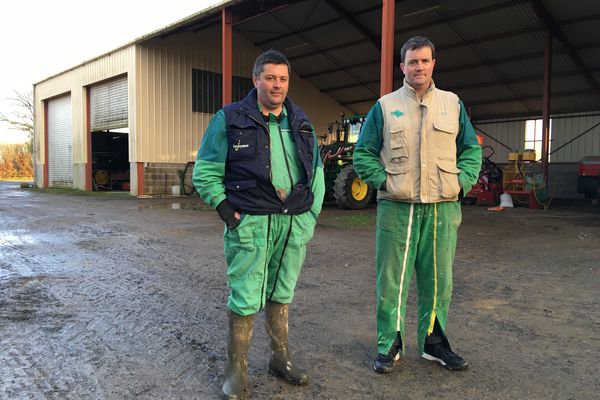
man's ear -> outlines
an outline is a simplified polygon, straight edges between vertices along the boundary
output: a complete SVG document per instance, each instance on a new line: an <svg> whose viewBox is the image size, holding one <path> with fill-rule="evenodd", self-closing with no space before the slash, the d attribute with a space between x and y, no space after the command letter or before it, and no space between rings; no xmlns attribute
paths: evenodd
<svg viewBox="0 0 600 400"><path fill-rule="evenodd" d="M258 80L256 76L254 75L252 75L252 81L255 88L258 88Z"/></svg>

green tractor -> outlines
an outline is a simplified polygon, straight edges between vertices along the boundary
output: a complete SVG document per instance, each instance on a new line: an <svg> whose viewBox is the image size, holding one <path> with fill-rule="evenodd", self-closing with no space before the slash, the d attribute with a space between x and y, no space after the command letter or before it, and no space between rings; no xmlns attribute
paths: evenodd
<svg viewBox="0 0 600 400"><path fill-rule="evenodd" d="M365 208L369 203L373 194L374 189L358 178L353 166L353 153L365 116L358 115L347 118L341 113L341 122L336 121L330 124L328 129L330 134L335 133L335 139L332 143L320 146L320 152L324 168L326 191L326 198L334 199L339 207L356 210Z"/></svg>

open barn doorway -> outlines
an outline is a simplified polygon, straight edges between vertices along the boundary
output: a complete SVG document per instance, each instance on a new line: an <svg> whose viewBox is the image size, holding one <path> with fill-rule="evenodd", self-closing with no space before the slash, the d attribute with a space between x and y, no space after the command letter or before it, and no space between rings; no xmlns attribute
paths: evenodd
<svg viewBox="0 0 600 400"><path fill-rule="evenodd" d="M95 131L91 133L92 143L91 149L92 163L92 190L114 191L116 190L125 191L130 191L130 169L128 145L128 139L129 133L128 128L122 128L113 130L99 131Z"/></svg>

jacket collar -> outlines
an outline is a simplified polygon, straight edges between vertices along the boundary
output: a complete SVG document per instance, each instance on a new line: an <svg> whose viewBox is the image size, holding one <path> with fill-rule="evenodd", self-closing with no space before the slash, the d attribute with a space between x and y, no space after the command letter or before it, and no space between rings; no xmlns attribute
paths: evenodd
<svg viewBox="0 0 600 400"><path fill-rule="evenodd" d="M239 102L238 112L253 116L256 120L261 121L265 120L261 113L258 109L257 94L256 88L252 88L246 97ZM284 103L285 108L288 114L288 119L290 124L290 128L293 130L298 127L302 120L307 119L302 110L295 105L290 98L286 96Z"/></svg>

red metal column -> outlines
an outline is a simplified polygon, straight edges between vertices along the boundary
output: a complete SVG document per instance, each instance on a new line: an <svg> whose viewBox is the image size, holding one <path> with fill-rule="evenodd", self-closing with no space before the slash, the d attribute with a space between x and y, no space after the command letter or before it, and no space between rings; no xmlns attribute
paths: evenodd
<svg viewBox="0 0 600 400"><path fill-rule="evenodd" d="M222 79L223 85L222 89L223 95L222 97L224 106L232 102L232 18L230 8L223 8L222 11Z"/></svg>
<svg viewBox="0 0 600 400"><path fill-rule="evenodd" d="M49 130L48 117L48 100L44 100L44 145L43 152L44 156L43 179L42 187L46 188L49 187L49 144L48 146L49 135L48 128Z"/></svg>
<svg viewBox="0 0 600 400"><path fill-rule="evenodd" d="M144 195L144 163L142 162L137 162L137 195L140 196Z"/></svg>
<svg viewBox="0 0 600 400"><path fill-rule="evenodd" d="M90 118L91 114L90 109L90 87L88 86L85 91L86 117L86 127L87 149L87 160L85 168L85 191L92 191L92 164L91 145L92 140L91 133L91 123Z"/></svg>
<svg viewBox="0 0 600 400"><path fill-rule="evenodd" d="M390 93L393 89L394 53L394 38L395 0L383 0L382 9L382 32L381 53L380 96Z"/></svg>
<svg viewBox="0 0 600 400"><path fill-rule="evenodd" d="M546 33L544 56L544 72L543 93L542 116L542 157L541 159L543 172L546 182L548 182L548 166L549 146L550 124L550 113L551 91L551 72L552 50L552 34L549 29Z"/></svg>

